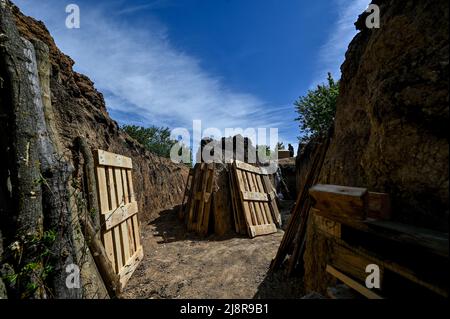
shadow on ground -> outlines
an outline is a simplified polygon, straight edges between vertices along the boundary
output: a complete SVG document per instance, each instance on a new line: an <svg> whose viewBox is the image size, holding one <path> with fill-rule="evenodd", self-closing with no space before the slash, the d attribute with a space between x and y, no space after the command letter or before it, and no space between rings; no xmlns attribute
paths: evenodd
<svg viewBox="0 0 450 319"><path fill-rule="evenodd" d="M147 224L154 227L155 231L154 235L159 236L163 239L156 242L159 244L164 244L187 240L196 241L225 241L234 238L246 237L235 233L232 233L221 236L217 236L213 234L205 237L203 237L193 232L188 232L186 226L183 221L178 218L178 213L181 205L179 205L171 209L165 210L160 212L158 217Z"/></svg>
<svg viewBox="0 0 450 319"><path fill-rule="evenodd" d="M268 272L263 280L258 287L254 299L297 299L301 298L304 294L304 290L303 281L301 277L288 277L286 274L284 269L281 269L275 272Z"/></svg>

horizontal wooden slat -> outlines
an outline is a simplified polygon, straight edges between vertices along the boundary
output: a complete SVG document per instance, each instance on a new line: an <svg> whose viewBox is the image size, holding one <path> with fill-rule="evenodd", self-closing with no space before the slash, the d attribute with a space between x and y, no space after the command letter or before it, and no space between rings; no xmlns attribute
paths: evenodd
<svg viewBox="0 0 450 319"><path fill-rule="evenodd" d="M259 167L256 167L252 165L243 162L237 161L236 162L236 166L238 169L254 173L261 175L267 175L267 172Z"/></svg>
<svg viewBox="0 0 450 319"><path fill-rule="evenodd" d="M264 224L266 225L249 226L249 234L251 238L253 238L257 236L266 235L272 234L277 232L277 229L275 224Z"/></svg>
<svg viewBox="0 0 450 319"><path fill-rule="evenodd" d="M320 213L317 209L313 208L312 207L310 211L313 217L314 224L318 230L325 234L325 235L337 238L341 238L341 224L339 223L319 215L318 212Z"/></svg>
<svg viewBox="0 0 450 319"><path fill-rule="evenodd" d="M97 150L96 153L96 158L99 165L117 167L123 168L132 169L132 162L131 158L101 150Z"/></svg>
<svg viewBox="0 0 450 319"><path fill-rule="evenodd" d="M255 192L251 192L243 191L242 194L244 200L251 201L255 201L268 202L269 200L267 194Z"/></svg>
<svg viewBox="0 0 450 319"><path fill-rule="evenodd" d="M108 230L116 226L125 220L138 213L138 206L136 201L135 201L125 205L123 205L116 209L112 211L111 211L104 215L104 221L106 230Z"/></svg>
<svg viewBox="0 0 450 319"><path fill-rule="evenodd" d="M144 255L143 248L141 245L128 261L122 268L120 272L119 272L121 287L124 288L141 261L142 261Z"/></svg>
<svg viewBox="0 0 450 319"><path fill-rule="evenodd" d="M357 280L364 283L368 275L366 272L366 267L370 264L377 264L380 269L380 285L382 289L384 285L383 278L384 280L384 268L375 261L377 260L356 253L342 245L337 244L333 245L333 249L330 255L328 256L330 265Z"/></svg>
<svg viewBox="0 0 450 319"><path fill-rule="evenodd" d="M358 292L364 296L369 299L383 299L383 297L382 297L353 279L342 273L333 267L329 265L327 265L326 270L327 272L345 284Z"/></svg>
<svg viewBox="0 0 450 319"><path fill-rule="evenodd" d="M409 225L396 222L369 219L363 222L364 224L369 227L368 231L373 232L380 236L383 236L393 241L424 248L431 252L440 256L448 258L449 254L449 240L448 233L444 233Z"/></svg>

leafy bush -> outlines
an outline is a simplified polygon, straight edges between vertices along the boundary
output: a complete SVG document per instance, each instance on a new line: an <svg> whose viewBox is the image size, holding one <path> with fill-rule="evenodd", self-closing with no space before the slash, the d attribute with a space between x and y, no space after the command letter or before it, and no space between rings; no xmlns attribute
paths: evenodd
<svg viewBox="0 0 450 319"><path fill-rule="evenodd" d="M328 74L327 84L318 85L318 87L314 90L309 90L306 96L301 97L294 103L297 112L299 116L296 120L300 122L300 128L302 132L301 141L306 142L312 138L326 134L331 127L333 125L336 111L336 104L339 93L339 82L335 82L330 72Z"/></svg>
<svg viewBox="0 0 450 319"><path fill-rule="evenodd" d="M171 134L170 129L166 127L159 127L153 126L146 128L140 126L130 125L125 125L121 129L145 147L149 151L159 156L163 157L170 158L170 152L172 148L178 141L170 139Z"/></svg>

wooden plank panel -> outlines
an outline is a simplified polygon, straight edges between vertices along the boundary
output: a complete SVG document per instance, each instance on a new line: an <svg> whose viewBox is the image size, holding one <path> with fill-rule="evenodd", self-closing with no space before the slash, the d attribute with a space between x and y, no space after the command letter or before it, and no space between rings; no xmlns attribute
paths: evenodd
<svg viewBox="0 0 450 319"><path fill-rule="evenodd" d="M127 176L126 171L125 169L121 169L122 178L122 182L124 197L124 203L127 204L130 202L128 186Z"/></svg>
<svg viewBox="0 0 450 319"><path fill-rule="evenodd" d="M137 214L132 217L133 225L133 226L135 245L136 249L137 249L141 246L140 231L140 225Z"/></svg>
<svg viewBox="0 0 450 319"><path fill-rule="evenodd" d="M253 216L252 211L251 213L249 202L245 201L242 200L242 197L241 200L243 207L245 218L246 226L254 225L256 222L255 216ZM246 187L247 187L245 183L244 183L242 171L238 170L236 170L236 174L240 191L240 194L242 194L242 191L247 191Z"/></svg>
<svg viewBox="0 0 450 319"><path fill-rule="evenodd" d="M238 169L249 172L259 174L263 174L262 170L258 167L256 167L252 165L242 162L238 161L235 161L235 164Z"/></svg>
<svg viewBox="0 0 450 319"><path fill-rule="evenodd" d="M116 226L127 219L134 215L138 213L138 206L137 202L132 202L126 205L123 205L105 214L105 229L108 230Z"/></svg>
<svg viewBox="0 0 450 319"><path fill-rule="evenodd" d="M268 176L261 176L263 185L265 190L269 195L270 201L269 205L272 218L272 219L276 225L281 226L281 214L280 214L276 200L276 198L273 187L270 181Z"/></svg>
<svg viewBox="0 0 450 319"><path fill-rule="evenodd" d="M131 254L130 253L130 247L129 238L128 227L126 222L123 222L117 227L120 228L122 239L122 244L123 248L122 250L124 258L125 262L126 261L133 255Z"/></svg>
<svg viewBox="0 0 450 319"><path fill-rule="evenodd" d="M318 210L314 208L311 208L310 212L313 214L313 218L314 224L319 231L328 236L336 238L340 238L341 236L341 224L335 221L329 219L318 214Z"/></svg>
<svg viewBox="0 0 450 319"><path fill-rule="evenodd" d="M111 230L103 233L102 238L103 244L105 248L105 251L115 270L117 273L116 261L116 257L114 251L114 243L113 234Z"/></svg>
<svg viewBox="0 0 450 319"><path fill-rule="evenodd" d="M205 199L204 199L207 187L208 180L209 176L209 171L206 166L202 164L202 181L203 181L201 185L201 195L199 201L199 206L198 213L196 221L195 230L199 233L201 233L202 229L201 230L203 217L205 213Z"/></svg>
<svg viewBox="0 0 450 319"><path fill-rule="evenodd" d="M366 267L370 264L377 264L380 268L380 277L381 289L383 286L384 270L382 266L378 265L376 261L374 260L353 252L342 245L337 244L333 246L333 250L330 256L330 265L346 274L350 276L354 279L364 283L368 275L366 272Z"/></svg>
<svg viewBox="0 0 450 319"><path fill-rule="evenodd" d="M135 197L134 188L133 184L132 171L130 169L126 171L128 172L127 173L128 179L127 179L129 187L130 194L130 201L132 202L136 200Z"/></svg>
<svg viewBox="0 0 450 319"><path fill-rule="evenodd" d="M131 256L135 253L136 249L134 237L133 223L132 218L128 218L125 222L128 229L128 238L130 253Z"/></svg>
<svg viewBox="0 0 450 319"><path fill-rule="evenodd" d="M116 190L115 181L114 172L113 168L109 167L107 168L108 174L108 192L110 204L110 210L114 210L119 206L118 203L116 195Z"/></svg>
<svg viewBox="0 0 450 319"><path fill-rule="evenodd" d="M256 223L252 225L259 225L263 224L263 220L259 211L258 211L256 206L254 202L249 202L250 209L255 218L256 222ZM254 190L254 187L252 178L252 174L251 172L243 171L243 175L245 176L244 181L245 179L248 186L248 190L250 191Z"/></svg>
<svg viewBox="0 0 450 319"><path fill-rule="evenodd" d="M250 192L246 191L247 192L243 192L242 195L243 199L249 201L257 201L268 202L268 197L266 194L254 192Z"/></svg>
<svg viewBox="0 0 450 319"><path fill-rule="evenodd" d="M125 263L123 256L123 247L121 235L120 226L117 226L112 229L113 235L114 247L114 251L116 263L116 272L119 273L122 267Z"/></svg>
<svg viewBox="0 0 450 319"><path fill-rule="evenodd" d="M105 213L109 211L108 193L106 179L106 175L105 168L103 167L97 167L97 189L101 213Z"/></svg>
<svg viewBox="0 0 450 319"><path fill-rule="evenodd" d="M330 219L346 224L353 225L357 224L366 219L368 204L368 193L367 189L332 185L321 185L319 184L314 186L309 190L309 194L313 197L315 201L314 208L318 209L321 215Z"/></svg>
<svg viewBox="0 0 450 319"><path fill-rule="evenodd" d="M273 220L271 216L270 209L267 203L260 203L262 214L263 214L265 218L265 222L268 224L273 223ZM265 193L265 190L262 181L262 176L260 175L255 175L256 185L257 188L259 193ZM267 193L266 196L268 199L269 202L270 198L268 194Z"/></svg>
<svg viewBox="0 0 450 319"><path fill-rule="evenodd" d="M263 207L259 201L255 201L254 203L256 210L260 217L261 223L262 224L269 224L264 212ZM252 186L255 192L261 192L257 183L257 181L256 177L260 175L251 173L250 175L252 180ZM267 196L265 193L264 195L267 197Z"/></svg>
<svg viewBox="0 0 450 319"><path fill-rule="evenodd" d="M99 165L115 167L132 169L132 162L131 158L101 150L97 150L99 151L96 151L96 158Z"/></svg>
<svg viewBox="0 0 450 319"><path fill-rule="evenodd" d="M342 273L333 267L329 265L327 265L326 270L327 272L348 286L352 288L364 296L369 299L384 299L379 295L377 294L372 291L346 275Z"/></svg>
<svg viewBox="0 0 450 319"><path fill-rule="evenodd" d="M118 205L120 206L125 204L124 200L123 191L122 177L120 168L114 168L115 183L117 202L118 200Z"/></svg>
<svg viewBox="0 0 450 319"><path fill-rule="evenodd" d="M443 257L448 258L449 254L449 240L448 233L444 233L396 222L391 221L373 220L368 220L363 223L369 228L365 230L378 234L378 235L400 243L405 244L422 247L433 253Z"/></svg>
<svg viewBox="0 0 450 319"><path fill-rule="evenodd" d="M122 268L119 274L120 278L121 288L123 289L142 260L144 255L142 246L138 248L138 249L134 254L133 256L129 258L126 265Z"/></svg>
<svg viewBox="0 0 450 319"><path fill-rule="evenodd" d="M276 233L277 231L277 229L275 225L273 224L268 224L264 225L259 225L249 226L249 233L251 238L258 236L266 235Z"/></svg>

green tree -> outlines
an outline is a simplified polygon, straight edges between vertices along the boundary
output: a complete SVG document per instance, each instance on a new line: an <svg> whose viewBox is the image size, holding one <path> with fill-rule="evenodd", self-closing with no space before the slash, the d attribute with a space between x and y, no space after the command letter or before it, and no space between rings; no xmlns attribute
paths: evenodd
<svg viewBox="0 0 450 319"><path fill-rule="evenodd" d="M130 125L124 125L121 129L145 147L149 151L153 153L162 157L170 158L170 152L172 148L179 141L173 140L170 137L171 133L169 127L159 127L153 126L146 128L140 126ZM185 149L187 149L187 146L183 145L181 146ZM187 163L188 165L191 163Z"/></svg>
<svg viewBox="0 0 450 319"><path fill-rule="evenodd" d="M333 124L336 112L336 104L339 93L339 81L336 82L332 77L331 73L328 73L327 84L318 85L318 87L314 90L309 90L306 96L300 97L294 104L297 112L299 116L296 120L300 122L300 128L302 132L301 141L306 142L312 138L326 134Z"/></svg>
<svg viewBox="0 0 450 319"><path fill-rule="evenodd" d="M286 149L284 143L282 142L278 142L276 146L276 150L284 150Z"/></svg>

